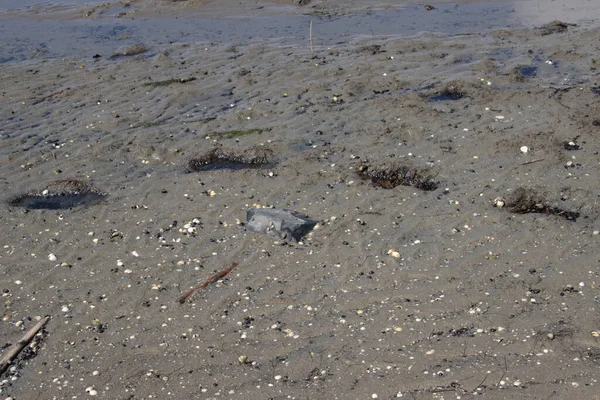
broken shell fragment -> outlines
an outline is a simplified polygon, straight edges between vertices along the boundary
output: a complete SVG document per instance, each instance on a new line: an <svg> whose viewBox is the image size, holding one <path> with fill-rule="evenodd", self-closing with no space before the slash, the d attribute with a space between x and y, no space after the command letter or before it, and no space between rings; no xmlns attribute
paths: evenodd
<svg viewBox="0 0 600 400"><path fill-rule="evenodd" d="M394 249L390 249L387 254L390 255L395 258L399 258L401 257L400 253L396 250Z"/></svg>
<svg viewBox="0 0 600 400"><path fill-rule="evenodd" d="M500 197L496 197L493 202L495 207L500 208L504 207L505 203L505 202L504 198Z"/></svg>
<svg viewBox="0 0 600 400"><path fill-rule="evenodd" d="M520 147L520 149L521 153L525 154L528 153L529 149L527 146L524 146Z"/></svg>

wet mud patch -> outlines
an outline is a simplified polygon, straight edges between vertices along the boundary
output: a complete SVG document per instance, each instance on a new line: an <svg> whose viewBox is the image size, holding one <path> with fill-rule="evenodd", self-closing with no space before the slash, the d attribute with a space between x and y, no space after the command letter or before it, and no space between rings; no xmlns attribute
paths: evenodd
<svg viewBox="0 0 600 400"><path fill-rule="evenodd" d="M506 207L512 213L520 214L535 213L558 216L574 222L581 216L580 212L567 210L552 205L546 198L545 194L537 190L531 188L519 187L505 200L501 198L495 199L495 205L499 207Z"/></svg>
<svg viewBox="0 0 600 400"><path fill-rule="evenodd" d="M568 160L563 150L563 144L556 136L554 131L550 130L541 131L534 126L533 128L525 129L520 133L518 138L514 137L508 137L497 141L493 148L496 154L502 154L511 156L522 153L521 146L526 145L527 149L527 153L532 155L539 160L553 160L558 163L563 163Z"/></svg>
<svg viewBox="0 0 600 400"><path fill-rule="evenodd" d="M77 180L59 180L48 183L44 188L31 191L11 199L8 203L13 206L23 207L29 209L47 209L52 210L73 208L74 207L99 202L106 198L108 194L100 190L89 183Z"/></svg>
<svg viewBox="0 0 600 400"><path fill-rule="evenodd" d="M364 163L359 166L358 171L359 176L365 180L370 180L375 184L385 189L391 189L400 186L411 186L426 191L432 191L437 189L439 183L434 180L437 174L428 167L420 168L403 164L391 164L386 166L374 167Z"/></svg>
<svg viewBox="0 0 600 400"><path fill-rule="evenodd" d="M273 151L267 148L259 147L253 147L243 151L237 151L218 148L213 149L199 157L189 160L188 165L188 172L200 172L221 169L239 170L244 169L269 168L275 165L273 158Z"/></svg>
<svg viewBox="0 0 600 400"><path fill-rule="evenodd" d="M527 78L534 78L537 76L538 68L537 66L525 65L516 68L517 80L523 80Z"/></svg>

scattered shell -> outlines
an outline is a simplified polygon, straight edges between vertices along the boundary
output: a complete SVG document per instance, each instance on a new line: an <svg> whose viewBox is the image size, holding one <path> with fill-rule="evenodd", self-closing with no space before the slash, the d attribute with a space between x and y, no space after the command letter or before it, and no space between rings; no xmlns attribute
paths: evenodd
<svg viewBox="0 0 600 400"><path fill-rule="evenodd" d="M52 253L48 255L48 259L51 261L56 261L57 259L56 255L55 255Z"/></svg>
<svg viewBox="0 0 600 400"><path fill-rule="evenodd" d="M394 249L390 249L387 254L390 255L395 258L401 258L401 257L400 253L396 250Z"/></svg>
<svg viewBox="0 0 600 400"><path fill-rule="evenodd" d="M504 207L505 203L505 202L504 198L500 197L498 197L494 199L494 206L498 208L500 208Z"/></svg>
<svg viewBox="0 0 600 400"><path fill-rule="evenodd" d="M529 149L527 146L524 146L520 147L520 149L521 153L526 154L528 153Z"/></svg>

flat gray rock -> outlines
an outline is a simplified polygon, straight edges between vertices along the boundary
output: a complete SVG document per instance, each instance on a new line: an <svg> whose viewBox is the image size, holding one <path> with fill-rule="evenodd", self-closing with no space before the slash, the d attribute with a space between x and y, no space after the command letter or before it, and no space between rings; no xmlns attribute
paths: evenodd
<svg viewBox="0 0 600 400"><path fill-rule="evenodd" d="M253 231L273 236L286 241L300 241L302 237L311 231L318 222L308 218L302 214L294 211L282 209L252 208L247 211L247 228Z"/></svg>

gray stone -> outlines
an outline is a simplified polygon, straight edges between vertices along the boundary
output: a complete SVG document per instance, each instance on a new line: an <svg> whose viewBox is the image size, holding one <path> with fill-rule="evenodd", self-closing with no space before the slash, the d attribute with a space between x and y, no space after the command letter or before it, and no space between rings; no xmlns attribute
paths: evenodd
<svg viewBox="0 0 600 400"><path fill-rule="evenodd" d="M312 230L317 223L317 221L310 219L299 213L294 211L282 209L252 208L247 211L247 228L253 231L262 233L288 241L299 241L308 233Z"/></svg>

